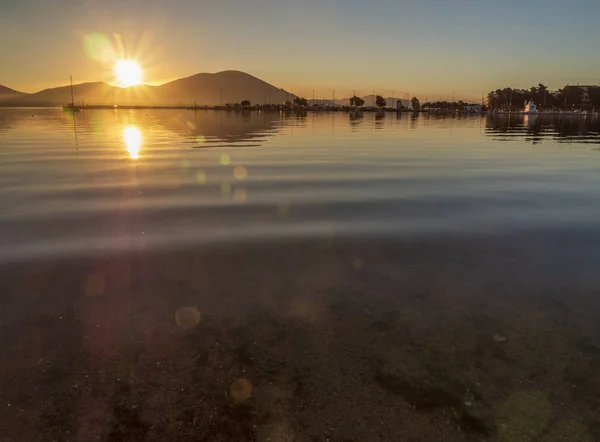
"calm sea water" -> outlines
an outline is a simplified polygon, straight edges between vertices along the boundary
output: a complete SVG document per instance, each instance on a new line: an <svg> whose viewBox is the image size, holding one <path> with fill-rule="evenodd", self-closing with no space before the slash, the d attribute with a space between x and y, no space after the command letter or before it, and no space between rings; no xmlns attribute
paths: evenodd
<svg viewBox="0 0 600 442"><path fill-rule="evenodd" d="M296 115L250 112L116 110L112 111L87 111L73 116L54 109L0 109L0 244L0 260L9 261L120 249L163 247L220 242L273 241L309 237L492 234L559 227L572 229L593 228L600 218L600 151L599 119L572 117L454 118L404 114L349 114L341 113Z"/></svg>
<svg viewBox="0 0 600 442"><path fill-rule="evenodd" d="M600 120L589 117L442 117L423 115L321 113L302 115L200 111L87 111L73 116L54 109L0 109L0 441L283 441L463 441L600 440L600 328L600 248Z"/></svg>

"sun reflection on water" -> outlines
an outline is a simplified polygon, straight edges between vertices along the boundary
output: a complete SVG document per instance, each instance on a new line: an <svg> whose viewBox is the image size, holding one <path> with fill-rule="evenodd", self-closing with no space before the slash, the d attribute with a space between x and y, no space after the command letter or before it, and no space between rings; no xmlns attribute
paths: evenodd
<svg viewBox="0 0 600 442"><path fill-rule="evenodd" d="M123 137L126 149L131 159L138 159L143 139L140 130L133 126L127 126L123 131Z"/></svg>

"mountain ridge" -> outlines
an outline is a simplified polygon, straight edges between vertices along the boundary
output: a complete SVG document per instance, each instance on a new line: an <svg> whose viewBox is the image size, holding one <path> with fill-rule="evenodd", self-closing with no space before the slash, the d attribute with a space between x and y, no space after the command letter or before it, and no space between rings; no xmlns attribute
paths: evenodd
<svg viewBox="0 0 600 442"><path fill-rule="evenodd" d="M1 96L12 95L26 95L25 93L18 91L2 85L0 85L0 98Z"/></svg>
<svg viewBox="0 0 600 442"><path fill-rule="evenodd" d="M238 103L244 100L249 100L254 104L280 104L287 100L293 100L294 95L245 72L232 70L228 70L215 73L200 73L178 79L156 86L143 84L124 88L117 87L104 82L86 82L73 85L76 104L84 103L91 105L145 105L158 106L167 105L190 106L194 104L211 106L229 103ZM4 86L0 86L0 106L58 106L71 102L71 87L67 85L44 89L31 94L18 92ZM1 90L6 90L7 94L2 94Z"/></svg>

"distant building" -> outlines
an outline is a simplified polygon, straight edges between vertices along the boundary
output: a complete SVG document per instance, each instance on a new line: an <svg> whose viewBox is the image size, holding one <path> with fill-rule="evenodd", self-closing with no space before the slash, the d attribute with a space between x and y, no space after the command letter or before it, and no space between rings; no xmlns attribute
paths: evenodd
<svg viewBox="0 0 600 442"><path fill-rule="evenodd" d="M581 95L582 103L584 104L588 104L592 101L590 97L590 91L598 90L600 87L591 85L589 86L579 86L579 87L581 91Z"/></svg>
<svg viewBox="0 0 600 442"><path fill-rule="evenodd" d="M482 105L480 104L467 104L463 106L462 107L462 111L468 113L480 113L482 110Z"/></svg>
<svg viewBox="0 0 600 442"><path fill-rule="evenodd" d="M531 100L527 101L529 102L525 102L525 112L528 113L532 113L537 112L537 107L533 101Z"/></svg>

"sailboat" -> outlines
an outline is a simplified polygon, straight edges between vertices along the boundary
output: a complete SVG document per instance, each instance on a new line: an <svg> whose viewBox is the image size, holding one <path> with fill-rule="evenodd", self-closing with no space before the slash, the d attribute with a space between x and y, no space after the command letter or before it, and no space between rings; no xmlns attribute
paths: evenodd
<svg viewBox="0 0 600 442"><path fill-rule="evenodd" d="M78 112L80 111L80 107L76 105L75 106L74 98L74 94L72 76L71 74L70 79L71 100L71 103L68 104L63 106L63 110L67 112Z"/></svg>

